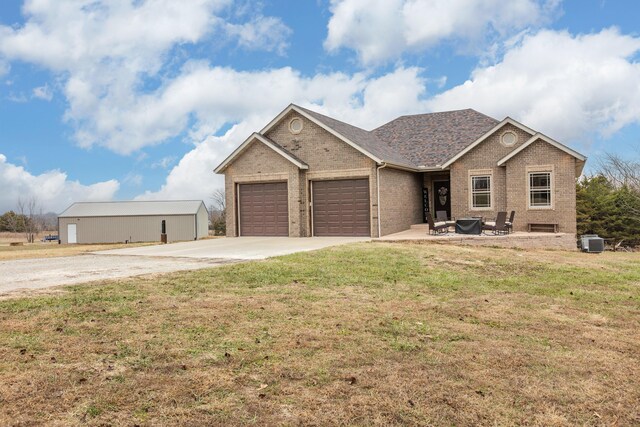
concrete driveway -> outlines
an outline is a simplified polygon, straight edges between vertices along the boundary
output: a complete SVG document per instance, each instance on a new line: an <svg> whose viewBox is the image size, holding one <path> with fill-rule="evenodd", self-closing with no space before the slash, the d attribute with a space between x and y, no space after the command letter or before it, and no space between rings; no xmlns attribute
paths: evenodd
<svg viewBox="0 0 640 427"><path fill-rule="evenodd" d="M120 249L96 252L101 255L118 255L158 257L242 260L249 260L264 259L270 257L320 249L327 247L356 242L370 241L370 237L323 237L301 238L277 237L240 237L236 238L223 238L150 246Z"/></svg>

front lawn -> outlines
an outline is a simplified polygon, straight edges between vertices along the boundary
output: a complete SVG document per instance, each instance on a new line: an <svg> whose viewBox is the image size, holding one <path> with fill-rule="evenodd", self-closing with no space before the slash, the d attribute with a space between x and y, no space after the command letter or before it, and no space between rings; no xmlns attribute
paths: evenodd
<svg viewBox="0 0 640 427"><path fill-rule="evenodd" d="M640 254L608 254L596 255L551 251L527 251L428 244L363 243L207 270L70 287L58 294L0 300L0 425L52 424L57 425L408 425L640 425Z"/></svg>

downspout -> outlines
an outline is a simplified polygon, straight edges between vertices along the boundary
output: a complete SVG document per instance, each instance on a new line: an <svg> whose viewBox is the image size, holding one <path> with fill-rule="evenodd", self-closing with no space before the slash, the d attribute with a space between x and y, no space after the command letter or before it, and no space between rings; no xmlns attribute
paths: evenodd
<svg viewBox="0 0 640 427"><path fill-rule="evenodd" d="M381 220L380 216L381 212L380 205L380 170L386 167L387 167L387 163L382 163L379 167L378 165L376 172L377 176L377 180L376 184L377 188L377 218L378 234L378 238L382 237L381 236Z"/></svg>

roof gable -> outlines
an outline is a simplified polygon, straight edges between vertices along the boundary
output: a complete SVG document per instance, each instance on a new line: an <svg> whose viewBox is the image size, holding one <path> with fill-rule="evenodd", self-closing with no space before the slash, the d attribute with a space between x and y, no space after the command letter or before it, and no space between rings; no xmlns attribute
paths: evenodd
<svg viewBox="0 0 640 427"><path fill-rule="evenodd" d="M524 125L509 117L506 118L487 131L470 144L449 159L443 164L442 163L442 168L446 168L462 157L484 141L507 124L510 124L532 135L536 133L535 131Z"/></svg>
<svg viewBox="0 0 640 427"><path fill-rule="evenodd" d="M498 161L497 165L501 166L516 156L538 140L543 141L568 154L575 158L579 164L576 168L576 175L580 175L581 172L587 157L565 145L541 133L535 133L532 137L520 146Z"/></svg>
<svg viewBox="0 0 640 427"><path fill-rule="evenodd" d="M215 168L214 172L219 173L223 171L238 157L255 141L259 141L295 165L300 169L308 169L308 165L297 157L275 142L261 134L254 133L248 138L235 150L219 165Z"/></svg>
<svg viewBox="0 0 640 427"><path fill-rule="evenodd" d="M415 169L415 165L391 148L386 142L379 139L371 132L338 120L332 118L294 104L291 104L261 130L259 134L265 134L284 118L292 111L294 111L317 125L323 129L373 160L377 163L388 163L398 166Z"/></svg>

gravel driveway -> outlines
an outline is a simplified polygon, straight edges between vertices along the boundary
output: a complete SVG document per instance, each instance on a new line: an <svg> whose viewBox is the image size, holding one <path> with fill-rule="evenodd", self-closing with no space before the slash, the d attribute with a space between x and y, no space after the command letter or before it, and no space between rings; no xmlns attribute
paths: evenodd
<svg viewBox="0 0 640 427"><path fill-rule="evenodd" d="M120 278L146 274L175 272L176 271L201 269L232 262L234 260L208 259L165 258L137 256L89 255L5 261L0 261L0 295L19 290L27 290L40 289L55 286L82 283L98 280Z"/></svg>

